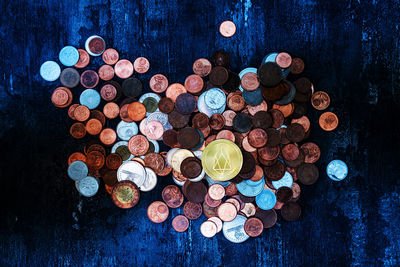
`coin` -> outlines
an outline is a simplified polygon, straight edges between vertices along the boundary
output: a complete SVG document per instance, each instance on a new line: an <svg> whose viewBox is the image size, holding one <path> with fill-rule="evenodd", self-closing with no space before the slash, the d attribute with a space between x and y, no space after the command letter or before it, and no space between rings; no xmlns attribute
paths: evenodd
<svg viewBox="0 0 400 267"><path fill-rule="evenodd" d="M291 200L293 196L293 192L290 187L282 186L284 187L278 187L280 188L276 191L276 195L277 201L278 201L282 203L286 203L290 201Z"/></svg>
<svg viewBox="0 0 400 267"><path fill-rule="evenodd" d="M166 90L165 95L166 93L166 97L170 98L174 101L172 102L176 102L176 100L179 95L187 92L185 88L182 84L178 83L172 83L174 84L170 84Z"/></svg>
<svg viewBox="0 0 400 267"><path fill-rule="evenodd" d="M103 106L103 112L106 118L113 119L118 117L120 113L120 109L118 105L117 104L113 102L110 102Z"/></svg>
<svg viewBox="0 0 400 267"><path fill-rule="evenodd" d="M201 216L202 212L202 208L201 204L188 201L189 202L186 202L183 208L183 213L184 211L185 216L191 220L195 220L199 218Z"/></svg>
<svg viewBox="0 0 400 267"><path fill-rule="evenodd" d="M160 139L163 135L164 131L164 128L162 124L158 121L151 121L147 123L145 127L145 133L148 138L152 140L156 140Z"/></svg>
<svg viewBox="0 0 400 267"><path fill-rule="evenodd" d="M225 195L225 188L220 184L216 183L216 184L211 185L208 190L208 193L211 198L215 200L221 200Z"/></svg>
<svg viewBox="0 0 400 267"><path fill-rule="evenodd" d="M149 70L150 66L150 64L147 58L143 57L139 57L137 58L136 58L133 65L136 72L141 74L145 73Z"/></svg>
<svg viewBox="0 0 400 267"><path fill-rule="evenodd" d="M242 212L248 217L254 216L256 212L256 208L254 204L252 203L245 203L244 208L239 210Z"/></svg>
<svg viewBox="0 0 400 267"><path fill-rule="evenodd" d="M201 224L200 231L203 236L209 238L214 237L217 232L217 225L212 221L206 220L208 221L205 221Z"/></svg>
<svg viewBox="0 0 400 267"><path fill-rule="evenodd" d="M179 232L183 232L187 230L189 226L189 219L182 215L177 215L172 221L172 227L173 227L175 231Z"/></svg>
<svg viewBox="0 0 400 267"><path fill-rule="evenodd" d="M244 224L244 230L248 236L249 235L251 237L256 237L261 235L263 231L264 227L262 222L259 218L255 217L251 217L246 220Z"/></svg>
<svg viewBox="0 0 400 267"><path fill-rule="evenodd" d="M160 154L154 153L149 153L144 157L145 166L149 167L155 171L156 173L161 172L165 165L164 159Z"/></svg>
<svg viewBox="0 0 400 267"><path fill-rule="evenodd" d="M237 214L237 210L235 206L231 203L226 202L224 203L223 203L218 207L217 212L218 216L222 221L227 222L234 220Z"/></svg>
<svg viewBox="0 0 400 267"><path fill-rule="evenodd" d="M314 108L318 110L325 110L330 104L330 98L328 94L326 92L322 91L318 91L314 93L311 98L311 103Z"/></svg>
<svg viewBox="0 0 400 267"><path fill-rule="evenodd" d="M129 60L125 59L121 59L116 63L114 67L115 73L116 76L122 79L126 79L133 75L133 71L134 73L134 68L132 64Z"/></svg>
<svg viewBox="0 0 400 267"><path fill-rule="evenodd" d="M186 181L182 189L185 196L189 201L195 203L199 203L203 202L205 197L207 193L207 187L200 181L198 182Z"/></svg>
<svg viewBox="0 0 400 267"><path fill-rule="evenodd" d="M84 178L88 175L88 168L84 161L79 161L79 160L71 163L68 168L68 175L72 180L76 181L80 180Z"/></svg>
<svg viewBox="0 0 400 267"><path fill-rule="evenodd" d="M114 144L117 138L117 134L116 133L113 129L109 128L106 128L101 131L99 138L102 143L106 145L110 145Z"/></svg>
<svg viewBox="0 0 400 267"><path fill-rule="evenodd" d="M85 43L85 48L88 53L93 56L99 56L104 52L105 48L105 42L103 38L99 36L95 35L93 35L88 38Z"/></svg>
<svg viewBox="0 0 400 267"><path fill-rule="evenodd" d="M131 153L136 156L140 156L145 154L147 151L149 147L149 142L146 137L145 137L142 135L135 135L130 138L128 144L128 148Z"/></svg>
<svg viewBox="0 0 400 267"><path fill-rule="evenodd" d="M106 158L106 164L107 168L111 170L115 170L119 168L119 167L122 163L122 159L120 155L115 153L110 153Z"/></svg>
<svg viewBox="0 0 400 267"><path fill-rule="evenodd" d="M268 210L273 208L275 206L276 202L276 198L275 193L268 189L264 189L260 194L256 196L256 203L258 207L264 210Z"/></svg>
<svg viewBox="0 0 400 267"><path fill-rule="evenodd" d="M270 228L274 226L277 220L277 215L275 210L273 209L268 210L258 209L256 212L255 217L256 217L262 220L265 229L266 228Z"/></svg>
<svg viewBox="0 0 400 267"><path fill-rule="evenodd" d="M260 85L257 74L252 72L247 72L249 73L244 74L241 79L241 86L242 86L244 90L250 91L254 91L258 89Z"/></svg>
<svg viewBox="0 0 400 267"><path fill-rule="evenodd" d="M320 157L320 153L321 155L320 149L315 143L311 142L306 142L308 143L304 143L300 148L303 152L305 156L304 162L307 163L315 163Z"/></svg>
<svg viewBox="0 0 400 267"><path fill-rule="evenodd" d="M149 85L152 91L153 91L156 93L161 93L165 91L167 89L168 85L168 80L164 75L160 74L156 74L152 76L149 82Z"/></svg>
<svg viewBox="0 0 400 267"><path fill-rule="evenodd" d="M168 206L163 202L159 201L155 201L149 205L147 211L147 215L150 220L155 223L161 223L165 221L168 218L169 212Z"/></svg>
<svg viewBox="0 0 400 267"><path fill-rule="evenodd" d="M78 181L78 189L79 193L86 197L90 197L95 195L98 191L99 187L99 183L96 178L95 178L91 176L86 176L86 177Z"/></svg>
<svg viewBox="0 0 400 267"><path fill-rule="evenodd" d="M302 163L298 168L296 172L297 174L297 176L301 183L306 184L304 185L309 185L313 184L318 180L319 176L319 172L317 167L313 164L307 163Z"/></svg>
<svg viewBox="0 0 400 267"><path fill-rule="evenodd" d="M145 167L145 173L146 171L145 179L144 183L139 187L140 191L147 192L153 190L157 184L157 176L156 174L151 168Z"/></svg>
<svg viewBox="0 0 400 267"><path fill-rule="evenodd" d="M335 181L340 181L346 178L348 174L348 168L345 162L344 162L340 160L332 160L327 166L326 171L329 178Z"/></svg>
<svg viewBox="0 0 400 267"><path fill-rule="evenodd" d="M100 133L102 129L102 125L100 121L96 119L91 119L87 121L86 124L85 129L86 127L86 132L92 135L96 135Z"/></svg>
<svg viewBox="0 0 400 267"><path fill-rule="evenodd" d="M292 60L291 56L288 53L284 52L280 52L276 57L275 62L282 68L288 68L292 64Z"/></svg>
<svg viewBox="0 0 400 267"><path fill-rule="evenodd" d="M75 47L71 46L64 46L59 53L59 59L61 63L65 66L69 67L74 65L78 62L79 58L79 53L77 49Z"/></svg>
<svg viewBox="0 0 400 267"><path fill-rule="evenodd" d="M248 135L248 141L250 145L256 148L260 148L266 145L267 143L268 138L267 134L263 129L259 128L254 128L256 129L251 130Z"/></svg>
<svg viewBox="0 0 400 267"><path fill-rule="evenodd" d="M118 181L122 181L127 180L131 181L137 185L138 187L142 186L145 180L145 177L146 173L144 167L139 163L135 161L126 161L119 167L117 173L117 177Z"/></svg>
<svg viewBox="0 0 400 267"><path fill-rule="evenodd" d="M303 60L299 58L293 58L292 61L292 63L290 67L290 72L296 75L297 75L303 72L305 66Z"/></svg>
<svg viewBox="0 0 400 267"><path fill-rule="evenodd" d="M120 181L113 186L112 193L111 193L114 204L119 207L124 209L128 209L133 207L139 202L140 196L140 192L136 184L131 181L130 181L124 180L126 181Z"/></svg>
<svg viewBox="0 0 400 267"><path fill-rule="evenodd" d="M113 48L109 48L105 50L102 55L103 62L109 65L113 65L117 63L119 58L119 53Z"/></svg>
<svg viewBox="0 0 400 267"><path fill-rule="evenodd" d="M223 222L217 217L211 217L207 220L210 221L211 221L215 223L217 227L217 233L221 231L223 226Z"/></svg>
<svg viewBox="0 0 400 267"><path fill-rule="evenodd" d="M284 220L289 221L294 221L298 220L301 214L301 208L299 204L295 202L289 202L285 204L284 204L281 209L281 215Z"/></svg>
<svg viewBox="0 0 400 267"><path fill-rule="evenodd" d="M188 150L184 149L178 149L172 156L170 162L171 167L178 172L181 173L181 169L180 169L182 161L185 159L189 157L193 157L193 153Z"/></svg>
<svg viewBox="0 0 400 267"><path fill-rule="evenodd" d="M78 71L76 69L72 68L66 68L61 72L60 77L60 81L62 85L68 88L72 88L76 87L79 83L80 79L80 75Z"/></svg>
<svg viewBox="0 0 400 267"><path fill-rule="evenodd" d="M59 65L54 61L47 61L43 63L40 68L40 74L43 79L47 81L54 81L58 79L61 73L61 69Z"/></svg>
<svg viewBox="0 0 400 267"><path fill-rule="evenodd" d="M233 221L229 222L224 222L223 225L223 233L225 237L225 238L234 243L241 243L247 240L249 237L244 230L244 225L246 220L247 220L245 216L239 215L237 215L235 219Z"/></svg>
<svg viewBox="0 0 400 267"><path fill-rule="evenodd" d="M195 157L187 157L189 158L185 158L181 163L180 168L182 174L186 177L190 179L192 179L198 177L202 172L202 170L201 161Z"/></svg>
<svg viewBox="0 0 400 267"><path fill-rule="evenodd" d="M71 154L68 159L68 164L69 166L72 162L76 161L79 161L86 162L87 157L83 154L80 152L75 152Z"/></svg>
<svg viewBox="0 0 400 267"><path fill-rule="evenodd" d="M105 81L107 81L111 80L114 76L114 68L112 66L108 65L103 65L99 68L98 72L99 78Z"/></svg>
<svg viewBox="0 0 400 267"><path fill-rule="evenodd" d="M92 89L85 89L81 94L79 100L81 105L83 105L89 108L90 109L94 109L98 107L100 103L101 99L100 95L96 90Z"/></svg>
<svg viewBox="0 0 400 267"><path fill-rule="evenodd" d="M190 75L185 79L184 85L187 91L193 94L197 94L198 93L202 90L204 86L204 82L200 75L194 74Z"/></svg>
<svg viewBox="0 0 400 267"><path fill-rule="evenodd" d="M331 131L337 128L338 124L338 118L334 113L330 112L326 112L322 114L319 119L319 124L322 129L326 131Z"/></svg>
<svg viewBox="0 0 400 267"><path fill-rule="evenodd" d="M236 26L232 21L226 20L221 23L219 29L221 35L225 37L231 37L235 34L236 30Z"/></svg>
<svg viewBox="0 0 400 267"><path fill-rule="evenodd" d="M201 77L204 77L209 75L211 71L212 67L211 63L206 59L204 58L200 58L196 60L193 65L193 72Z"/></svg>
<svg viewBox="0 0 400 267"><path fill-rule="evenodd" d="M74 67L79 68L84 68L88 65L90 61L90 57L88 53L84 50L82 49L78 49L79 54L79 58L78 62L74 65Z"/></svg>

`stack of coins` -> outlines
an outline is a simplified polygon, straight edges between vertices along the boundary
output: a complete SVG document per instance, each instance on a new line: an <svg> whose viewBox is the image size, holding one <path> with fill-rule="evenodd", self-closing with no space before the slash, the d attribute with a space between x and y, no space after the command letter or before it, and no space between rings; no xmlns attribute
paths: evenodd
<svg viewBox="0 0 400 267"><path fill-rule="evenodd" d="M162 137L164 144L171 148L166 155L166 163L172 170L172 178L176 185L168 185L162 192L162 201L156 201L148 207L148 217L155 223L162 223L168 218L169 208L178 208L183 206L183 212L172 220L172 227L179 232L185 231L189 225L189 220L198 219L203 213L208 219L201 224L200 231L205 237L212 237L221 230L229 241L239 243L262 234L263 230L272 227L278 219L277 210L285 221L297 221L301 214L301 207L296 201L300 198L301 185L312 185L319 179L319 170L314 164L320 157L320 148L313 142L306 141L310 134L310 121L306 114L310 102L315 109L324 110L329 106L330 100L329 95L322 91L314 92L314 86L308 78L298 76L304 71L304 62L299 58L293 58L286 52L267 54L258 68L248 67L237 73L229 69L230 57L225 51L215 51L211 57L211 61L205 58L197 59L193 65L193 74L189 75L183 84L175 83L167 87L164 75L155 76L151 79L159 83L150 87L155 93L166 93L158 102L158 109L171 127L164 132ZM338 123L337 116L330 112L324 112L318 121L322 129L328 131L334 130Z"/></svg>
<svg viewBox="0 0 400 267"><path fill-rule="evenodd" d="M126 59L121 59L118 51L112 48L107 49L104 39L99 36L90 36L85 43L85 49L77 49L72 46L66 46L59 53L59 62L66 67L62 70L56 61L47 61L41 66L40 73L43 78L48 81L56 81L58 77L62 86L55 89L52 94L51 99L55 106L61 108L68 108L68 115L74 122L70 128L71 137L85 141L84 152L73 152L68 159L68 176L75 181L77 189L82 196L91 197L97 193L102 183L108 193L112 195L112 199L116 206L124 209L133 207L138 203L140 196L140 191L145 192L152 190L157 184L158 176L167 176L173 170L165 164L166 153L160 153L160 147L158 142L166 129L172 129L166 119L166 115L159 112L157 105L161 98L158 94L152 93L142 94L142 83L137 77L133 77L134 73L141 74L146 73L150 67L149 61L143 57L138 57L133 63ZM92 57L102 56L102 64L97 70L87 69ZM164 81L157 76L149 83L153 87L157 87L160 82L165 86ZM72 91L80 96L74 99Z"/></svg>

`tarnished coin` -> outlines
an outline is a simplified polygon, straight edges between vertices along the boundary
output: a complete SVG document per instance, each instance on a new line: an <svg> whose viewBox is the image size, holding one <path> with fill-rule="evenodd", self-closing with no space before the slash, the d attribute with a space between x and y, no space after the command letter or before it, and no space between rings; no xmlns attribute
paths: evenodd
<svg viewBox="0 0 400 267"><path fill-rule="evenodd" d="M322 91L318 91L314 93L311 98L311 103L314 108L318 110L325 110L330 104L330 98L328 94L326 92Z"/></svg>
<svg viewBox="0 0 400 267"><path fill-rule="evenodd" d="M140 195L140 193L138 187L133 182L129 181L121 181L116 184L113 187L111 195L112 195L112 199L115 205L121 208L126 209L134 207L139 201Z"/></svg>
<svg viewBox="0 0 400 267"><path fill-rule="evenodd" d="M259 218L255 217L250 217L252 218L248 218L244 224L244 230L249 236L254 237L260 236L262 234L264 227L262 222Z"/></svg>
<svg viewBox="0 0 400 267"><path fill-rule="evenodd" d="M177 215L172 221L172 227L173 227L175 231L179 232L183 232L187 230L189 226L189 219L182 215Z"/></svg>
<svg viewBox="0 0 400 267"><path fill-rule="evenodd" d="M202 205L198 203L194 203L189 201L184 205L183 210L185 216L191 220L195 220L199 218L201 216L203 209L202 210Z"/></svg>
<svg viewBox="0 0 400 267"><path fill-rule="evenodd" d="M163 202L159 201L154 201L154 202L150 204L147 210L147 215L150 220L155 223L161 223L165 221L168 218L169 212L168 206Z"/></svg>
<svg viewBox="0 0 400 267"><path fill-rule="evenodd" d="M338 122L338 118L335 113L330 112L326 112L322 114L319 119L319 124L322 129L326 131L331 131L337 128L339 121Z"/></svg>
<svg viewBox="0 0 400 267"><path fill-rule="evenodd" d="M117 173L117 177L118 181L128 180L134 182L138 187L142 186L145 180L146 176L146 172L143 166L139 163L135 161L126 161L119 167Z"/></svg>
<svg viewBox="0 0 400 267"><path fill-rule="evenodd" d="M163 190L161 196L162 194L162 199L165 201L166 205L172 208L177 208L181 206L184 200L184 199L183 195L178 187L174 185L167 185Z"/></svg>

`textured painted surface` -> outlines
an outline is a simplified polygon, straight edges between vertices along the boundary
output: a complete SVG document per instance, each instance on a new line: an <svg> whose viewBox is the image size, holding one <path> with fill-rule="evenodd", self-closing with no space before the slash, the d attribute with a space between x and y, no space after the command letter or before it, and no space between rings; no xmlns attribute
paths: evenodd
<svg viewBox="0 0 400 267"><path fill-rule="evenodd" d="M400 166L398 157L400 128L398 121L400 98L400 2L391 0L355 1L298 0L264 1L164 1L40 1L6 1L1 1L0 52L0 125L1 147L0 174L2 187L1 198L0 262L2 266L27 265L143 265L206 266L239 265L304 266L351 265L356 266L379 265L400 266ZM140 77L147 83L149 76L157 72L165 73L171 81L182 82L191 72L192 62L197 58L210 56L213 50L223 48L232 55L232 69L238 71L247 66L256 66L268 51L285 50L306 60L307 73L318 89L329 91L332 101L331 109L339 115L340 127L332 133L323 133L316 124L318 113L311 112L314 130L311 136L321 147L323 155L318 165L322 176L316 185L302 188L301 204L303 208L301 220L294 223L279 221L275 227L265 232L261 238L252 239L241 245L230 244L221 234L210 240L202 237L198 229L204 218L193 222L187 232L178 235L171 227L171 217L162 225L151 224L145 215L149 201L159 199L161 186L143 196L137 208L127 211L116 209L104 191L89 199L79 196L66 174L66 161L69 154L82 148L82 142L74 142L67 132L71 122L64 111L53 108L49 95L58 84L42 82L38 73L40 64L46 60L57 59L58 51L66 44L83 47L85 39L91 34L99 34L124 57L133 59L142 54L151 60L151 72ZM347 162L351 174L345 181L338 183L329 180L324 172L326 164L336 157ZM237 35L229 39L221 37L218 32L219 23L226 19L232 19L238 27ZM171 183L170 178L164 178L161 185ZM183 212L179 209L171 212L173 216Z"/></svg>

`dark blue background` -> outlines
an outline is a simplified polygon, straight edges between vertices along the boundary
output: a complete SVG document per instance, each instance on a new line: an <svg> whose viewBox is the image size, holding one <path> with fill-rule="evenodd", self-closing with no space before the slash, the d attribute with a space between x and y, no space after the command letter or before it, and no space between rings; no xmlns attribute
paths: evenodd
<svg viewBox="0 0 400 267"><path fill-rule="evenodd" d="M0 265L152 265L197 266L246 265L306 266L349 265L362 266L374 264L392 266L400 264L400 235L399 136L400 92L399 1L390 0L370 1L339 0L223 1L107 1L73 0L40 1L2 1L1 6L0 71L1 201ZM271 51L286 51L305 60L307 67L305 75L311 78L317 90L327 90L332 100L330 109L339 115L339 129L329 133L323 132L316 123L319 113L311 111L313 132L310 139L320 144L323 153L319 165L321 178L314 186L302 187L301 204L304 210L300 221L291 223L279 220L275 227L264 232L263 236L238 245L230 243L220 234L210 240L202 237L198 229L205 216L192 223L187 232L178 234L171 228L171 217L182 213L181 209L171 211L172 216L162 225L151 224L145 214L149 202L160 198L161 186L143 196L137 208L126 211L116 208L103 190L91 199L79 196L72 181L66 177L66 162L69 154L82 149L83 141L72 140L68 133L71 122L65 111L51 106L50 95L59 82L46 83L38 75L40 64L47 60L56 60L60 49L67 44L82 47L86 38L92 34L99 34L124 57L132 60L141 55L150 59L151 71L140 77L146 85L150 76L158 72L165 73L171 82L182 82L190 74L193 61L200 57L209 57L214 49L224 49L230 52L233 70L238 71L247 66L257 66L264 55ZM326 163L337 158L347 161L350 169L349 178L339 183L329 180L325 173ZM219 24L226 19L232 19L237 24L237 34L231 38L223 38L218 31ZM162 186L172 182L169 177L160 180Z"/></svg>

